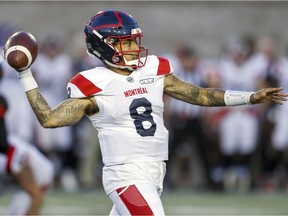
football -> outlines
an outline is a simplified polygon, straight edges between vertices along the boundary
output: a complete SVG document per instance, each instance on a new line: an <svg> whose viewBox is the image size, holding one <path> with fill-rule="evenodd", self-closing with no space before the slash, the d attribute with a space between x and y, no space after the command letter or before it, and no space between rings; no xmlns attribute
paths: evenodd
<svg viewBox="0 0 288 216"><path fill-rule="evenodd" d="M19 31L10 36L6 42L3 48L4 53L4 57L8 64L15 69L15 70L20 71L24 70L30 67L35 60L37 56L38 52L38 45L37 41L33 35L31 33L23 31Z"/></svg>

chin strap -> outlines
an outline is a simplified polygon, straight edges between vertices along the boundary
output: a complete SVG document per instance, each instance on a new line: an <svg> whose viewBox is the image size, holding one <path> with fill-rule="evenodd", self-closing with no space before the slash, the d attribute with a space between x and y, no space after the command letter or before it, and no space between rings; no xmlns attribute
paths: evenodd
<svg viewBox="0 0 288 216"><path fill-rule="evenodd" d="M115 68L126 69L131 70L129 71L134 71L136 69L138 68L133 68L133 66L127 66L129 65L125 66L119 65L110 63L110 62L105 60L104 63Z"/></svg>
<svg viewBox="0 0 288 216"><path fill-rule="evenodd" d="M92 52L95 54L90 53L87 49L86 51L89 57L92 57L97 58L104 62L104 63L113 67L123 69L127 69L131 71L132 71L136 70L139 66L139 62L142 62L138 59L134 59L136 60L127 61L123 56L123 58L125 65L118 65L114 63L114 64L104 59L101 59L101 54L95 51Z"/></svg>

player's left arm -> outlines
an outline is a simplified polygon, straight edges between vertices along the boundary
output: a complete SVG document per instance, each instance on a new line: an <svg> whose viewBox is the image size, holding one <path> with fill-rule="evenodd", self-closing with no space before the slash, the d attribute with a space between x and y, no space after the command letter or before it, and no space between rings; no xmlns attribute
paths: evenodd
<svg viewBox="0 0 288 216"><path fill-rule="evenodd" d="M284 100L286 102L288 94L283 93L281 88L265 88L260 90L256 92L243 92L242 95L248 98L242 102L241 93L237 93L233 92L229 94L230 92L215 88L203 88L183 81L178 78L175 75L171 74L164 77L164 93L176 99L192 104L203 106L211 106L242 105L252 103L252 104L261 103L268 101L272 101L273 102L281 105ZM232 103L228 104L229 100ZM226 102L224 101L226 96Z"/></svg>

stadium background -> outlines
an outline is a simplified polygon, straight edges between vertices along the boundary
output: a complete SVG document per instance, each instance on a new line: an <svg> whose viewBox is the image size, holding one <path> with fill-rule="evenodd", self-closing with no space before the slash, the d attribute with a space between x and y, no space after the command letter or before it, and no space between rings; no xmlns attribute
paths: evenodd
<svg viewBox="0 0 288 216"><path fill-rule="evenodd" d="M263 35L271 35L277 39L280 54L286 54L288 42L288 3L275 1L267 2L256 1L252 2L222 2L212 1L208 2L170 1L119 1L115 2L109 1L61 1L57 2L33 1L18 1L10 2L0 2L0 22L10 22L34 34L40 42L50 32L56 32L65 38L66 52L73 54L72 43L73 35L83 31L83 27L90 17L100 10L115 8L131 13L138 22L145 34L144 41L150 53L159 54L170 52L182 41L191 42L201 50L201 55L208 57L214 57L218 55L225 39L231 35L240 35L246 33L251 33L256 36ZM228 215L265 215L288 214L287 199L285 192L268 194L264 193L248 194L222 194L206 192L184 191L180 191L171 193L168 191L163 194L163 201L168 214ZM70 194L62 191L54 190L48 195L47 202L42 214L77 214L81 215L96 214L108 214L111 204L101 188L89 193L74 193ZM0 213L2 212L10 194L0 199Z"/></svg>
<svg viewBox="0 0 288 216"><path fill-rule="evenodd" d="M221 2L213 1L190 1L106 1L13 1L7 1L5 2L0 2L0 18L1 22L12 22L24 29L31 32L40 40L49 33L56 32L65 36L67 44L67 51L70 52L69 47L71 36L77 32L82 32L85 24L95 13L101 10L117 8L117 9L124 10L132 14L145 33L145 42L151 53L159 54L169 51L181 41L190 41L197 45L205 56L213 55L217 55L226 36L247 33L251 33L255 35L273 35L277 40L282 48L281 52L284 52L287 45L288 34L287 11L288 3L283 1L282 2L272 1L255 1L251 2L225 1Z"/></svg>

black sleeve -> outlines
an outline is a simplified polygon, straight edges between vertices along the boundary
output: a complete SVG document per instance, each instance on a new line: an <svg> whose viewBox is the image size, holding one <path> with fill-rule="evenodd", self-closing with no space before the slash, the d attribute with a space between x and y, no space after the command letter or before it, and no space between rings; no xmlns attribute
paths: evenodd
<svg viewBox="0 0 288 216"><path fill-rule="evenodd" d="M7 110L7 104L6 99L2 96L0 94L0 152L2 153L6 153L9 147L7 139L7 131L5 123L5 114Z"/></svg>

